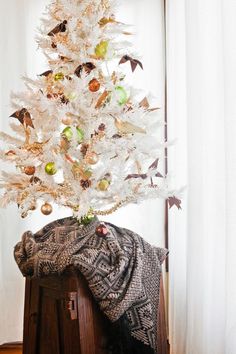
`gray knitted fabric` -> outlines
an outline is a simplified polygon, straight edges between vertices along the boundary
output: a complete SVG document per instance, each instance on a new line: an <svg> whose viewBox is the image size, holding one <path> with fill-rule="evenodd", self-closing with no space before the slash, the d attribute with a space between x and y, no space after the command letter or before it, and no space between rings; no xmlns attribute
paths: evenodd
<svg viewBox="0 0 236 354"><path fill-rule="evenodd" d="M110 232L105 236L99 236L94 232L100 222L96 217L88 226L80 226L75 218L70 217L54 221L47 225L35 234L29 231L25 232L22 237L22 241L16 245L14 253L16 262L24 276L40 277L53 274L60 274L69 266L73 266L84 275L96 301L102 310L112 322L117 321L123 314L127 316L131 333L133 337L152 348L156 354L158 351L156 338L158 325L157 320L161 270L161 264L166 257L168 250L161 248L153 247L132 231L108 223L104 223Z"/></svg>

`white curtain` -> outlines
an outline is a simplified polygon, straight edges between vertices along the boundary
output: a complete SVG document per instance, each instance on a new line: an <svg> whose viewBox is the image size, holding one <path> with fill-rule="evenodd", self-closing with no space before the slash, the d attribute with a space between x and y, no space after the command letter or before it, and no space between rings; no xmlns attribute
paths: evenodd
<svg viewBox="0 0 236 354"><path fill-rule="evenodd" d="M236 76L236 46L235 42L236 30L236 0L167 0L167 35L168 46L167 55L169 137L178 137L179 142L174 151L170 153L170 168L175 170L179 180L187 184L187 192L181 215L175 212L170 215L170 333L172 354L236 354L236 195L235 191L236 171L236 92L235 88Z"/></svg>
<svg viewBox="0 0 236 354"><path fill-rule="evenodd" d="M45 6L51 0L0 0L0 103L0 130L8 131L9 116L12 112L9 97L11 91L23 90L23 86L20 77L26 74L34 77L48 68L43 57L37 49L34 39L39 22ZM69 211L55 207L56 211L50 217L44 217L38 212L33 213L28 219L21 219L16 207L12 206L6 210L0 210L0 220L1 224L0 233L0 343L22 340L23 305L24 293L24 281L13 259L13 246L18 242L23 231L30 229L34 232L50 221L69 215ZM158 98L158 105L164 108L164 69L163 20L163 0L146 0L144 4L141 0L132 0L126 1L120 0L119 20L135 25L134 32L138 32L135 41L137 50L143 57L144 71L138 70L129 77L135 87L139 87L151 92ZM106 220L131 229L137 232L150 242L164 247L164 205L162 201L149 201L139 206L130 206L120 210ZM159 118L163 117L164 109L159 114ZM7 167L0 163L0 169ZM150 40L155 36L155 41Z"/></svg>

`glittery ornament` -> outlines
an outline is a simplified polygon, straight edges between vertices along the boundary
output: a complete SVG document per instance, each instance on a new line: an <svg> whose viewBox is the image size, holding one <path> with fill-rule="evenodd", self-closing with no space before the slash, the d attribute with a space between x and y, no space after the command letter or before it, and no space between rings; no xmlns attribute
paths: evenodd
<svg viewBox="0 0 236 354"><path fill-rule="evenodd" d="M33 175L34 174L36 170L34 166L28 166L24 167L24 173L27 175Z"/></svg>
<svg viewBox="0 0 236 354"><path fill-rule="evenodd" d="M87 157L87 159L86 159L89 164L93 165L97 163L98 161L98 156L95 152L91 152Z"/></svg>
<svg viewBox="0 0 236 354"><path fill-rule="evenodd" d="M46 164L45 168L45 172L49 175L53 175L57 173L57 170L54 162L50 162Z"/></svg>
<svg viewBox="0 0 236 354"><path fill-rule="evenodd" d="M52 205L46 202L46 203L41 206L41 210L42 214L46 215L50 215L51 214L53 210Z"/></svg>
<svg viewBox="0 0 236 354"><path fill-rule="evenodd" d="M108 234L108 230L105 224L103 223L99 224L96 228L96 231L95 231L98 236L103 237L107 235Z"/></svg>
<svg viewBox="0 0 236 354"><path fill-rule="evenodd" d="M64 79L64 74L62 72L58 72L60 73L56 73L54 76L54 79L55 81L59 81Z"/></svg>
<svg viewBox="0 0 236 354"><path fill-rule="evenodd" d="M119 105L123 105L123 104L127 103L128 99L128 95L124 88L121 86L116 86L115 89L118 97L118 101Z"/></svg>
<svg viewBox="0 0 236 354"><path fill-rule="evenodd" d="M100 89L100 85L99 81L95 78L93 79L89 82L89 90L92 92L96 92Z"/></svg>
<svg viewBox="0 0 236 354"><path fill-rule="evenodd" d="M104 59L107 53L108 49L108 41L101 41L95 48L95 53L97 57L97 58L102 59Z"/></svg>
<svg viewBox="0 0 236 354"><path fill-rule="evenodd" d="M99 181L97 186L100 191L105 191L109 188L110 182L106 179L104 178Z"/></svg>

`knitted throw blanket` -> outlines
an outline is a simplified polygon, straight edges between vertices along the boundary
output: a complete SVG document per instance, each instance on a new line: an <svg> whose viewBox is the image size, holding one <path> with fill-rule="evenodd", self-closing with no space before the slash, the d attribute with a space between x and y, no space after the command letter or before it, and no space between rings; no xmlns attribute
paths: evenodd
<svg viewBox="0 0 236 354"><path fill-rule="evenodd" d="M158 353L157 341L159 294L161 270L161 264L167 256L167 249L154 247L143 240L140 236L129 230L121 228L109 223L105 223L109 233L105 236L96 235L95 229L100 223L96 217L88 226L80 226L75 218L70 217L55 221L45 226L38 232L33 234L29 230L23 234L22 239L15 247L14 255L17 263L24 276L40 277L51 274L60 274L69 266L73 266L84 275L95 299L106 316L114 323L120 323L126 327L126 337L130 335L132 345L124 347L122 353L130 349L132 353ZM135 346L140 349L134 351Z"/></svg>

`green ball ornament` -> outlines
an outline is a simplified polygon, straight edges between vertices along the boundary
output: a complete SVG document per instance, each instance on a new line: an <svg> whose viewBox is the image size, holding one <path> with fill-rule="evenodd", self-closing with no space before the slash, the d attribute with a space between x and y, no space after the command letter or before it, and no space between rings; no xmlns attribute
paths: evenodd
<svg viewBox="0 0 236 354"><path fill-rule="evenodd" d="M55 175L57 172L56 166L54 162L50 162L46 164L45 168L45 172L49 175Z"/></svg>
<svg viewBox="0 0 236 354"><path fill-rule="evenodd" d="M121 86L116 86L115 89L118 97L118 101L119 105L123 105L127 103L128 99L128 95L125 89Z"/></svg>
<svg viewBox="0 0 236 354"><path fill-rule="evenodd" d="M84 132L81 128L77 127L76 128L77 133L78 141L79 144L83 142L84 138Z"/></svg>
<svg viewBox="0 0 236 354"><path fill-rule="evenodd" d="M62 132L63 137L64 137L69 141L71 141L73 136L73 132L71 127L69 126L65 128L64 129ZM79 144L83 142L84 138L84 133L82 129L78 127L76 127L78 142Z"/></svg>
<svg viewBox="0 0 236 354"><path fill-rule="evenodd" d="M101 41L95 48L95 53L97 57L97 58L102 59L104 59L107 53L108 49L108 41Z"/></svg>
<svg viewBox="0 0 236 354"><path fill-rule="evenodd" d="M80 219L80 223L84 225L88 225L93 219L94 221L95 215L91 212L93 211L89 211L85 216Z"/></svg>
<svg viewBox="0 0 236 354"><path fill-rule="evenodd" d="M62 131L62 135L69 141L72 139L73 135L73 134L72 130L70 126L67 127L63 129L65 130Z"/></svg>
<svg viewBox="0 0 236 354"><path fill-rule="evenodd" d="M60 73L56 73L54 76L54 79L55 81L59 81L64 79L64 74L62 72L58 72Z"/></svg>

